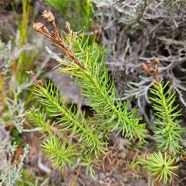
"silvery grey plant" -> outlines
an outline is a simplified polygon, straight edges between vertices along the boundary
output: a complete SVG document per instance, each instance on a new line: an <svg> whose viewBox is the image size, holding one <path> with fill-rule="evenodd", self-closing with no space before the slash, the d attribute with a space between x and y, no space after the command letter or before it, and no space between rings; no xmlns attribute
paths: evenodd
<svg viewBox="0 0 186 186"><path fill-rule="evenodd" d="M23 169L23 162L28 152L28 145L24 147L24 152L21 157L20 160L20 162L12 162L13 157L15 152L16 152L17 146L15 143L12 144L9 133L5 129L1 128L4 127L5 123L1 122L0 125L0 155L1 153L0 160L0 186L5 186L3 185L11 186L16 185L16 183L20 178L21 180Z"/></svg>
<svg viewBox="0 0 186 186"><path fill-rule="evenodd" d="M31 128L26 130L22 127L25 121L25 115L27 112L25 106L25 102L30 100L25 100L22 96L33 84L33 80L29 79L30 78L24 79L24 83L19 83L16 79L16 74L12 72L12 68L13 64L20 56L23 51L28 51L33 52L38 50L38 47L33 47L33 44L23 45L20 49L19 44L20 35L18 31L15 37L15 41L14 43L10 41L7 43L5 43L0 40L0 59L1 79L2 83L0 89L0 94L1 98L0 105L0 115L1 113L0 120L0 185L5 186L3 185L11 186L16 185L16 183L22 179L23 167L23 162L28 152L28 144L24 148L24 152L20 159L20 162L14 164L12 161L13 157L15 154L17 149L17 145L12 141L16 140L12 138L6 128L11 125L16 128L19 133L26 132L32 132ZM38 69L36 76L38 76L41 74L42 70L51 57L48 55L41 64L40 69Z"/></svg>
<svg viewBox="0 0 186 186"><path fill-rule="evenodd" d="M6 112L3 112L3 114L1 119L2 121L4 117L9 118L5 123L11 121L11 122L17 129L19 133L22 133L23 128L23 124L25 120L24 118L26 113L25 108L25 101L21 98L21 94L25 91L29 89L33 84L33 80L28 79L30 78L25 79L23 83L19 84L16 79L16 74L11 72L14 61L18 59L23 51L28 51L33 52L38 50L38 48L31 44L25 45L23 45L20 49L19 44L20 34L18 30L17 33L15 37L15 41L13 44L10 40L7 44L0 40L0 59L2 62L0 65L1 70L2 68L2 85L3 89L1 91L2 100L1 103L0 108L3 109L3 101L7 108ZM41 64L40 69L38 69L36 76L38 76L41 74L42 70L50 58L50 55L48 55ZM4 101L3 99L4 96Z"/></svg>
<svg viewBox="0 0 186 186"><path fill-rule="evenodd" d="M186 69L184 64L186 61L186 38L185 15L186 11L185 6L185 1L166 1L164 0L160 1L156 0L154 1L128 0L124 1L106 0L101 1L99 0L92 0L96 7L94 13L98 23L102 31L102 38L101 43L110 51L106 62L116 81L117 88L120 94L123 98L125 100L129 99L134 100L136 99L140 114L146 115L147 122L152 119L147 116L144 109L148 105L152 103L148 100L149 89L152 85L152 79L146 76L140 69L140 63L146 61L147 59L154 60L157 56L162 62L161 66L159 69L159 75L161 80L169 80L173 88L178 93L179 100L184 109L186 108L186 98L185 73Z"/></svg>

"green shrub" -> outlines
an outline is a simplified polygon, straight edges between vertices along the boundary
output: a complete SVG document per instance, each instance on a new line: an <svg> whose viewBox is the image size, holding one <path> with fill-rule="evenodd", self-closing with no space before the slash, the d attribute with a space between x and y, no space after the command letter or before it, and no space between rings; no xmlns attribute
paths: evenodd
<svg viewBox="0 0 186 186"><path fill-rule="evenodd" d="M42 23L36 23L32 26L35 30L43 34L52 40L52 44L60 49L65 53L65 57L60 64L63 67L58 70L73 77L75 83L83 89L82 95L87 99L87 105L93 109L95 118L85 118L85 112L81 113L77 110L67 107L67 104L60 97L56 86L51 83L44 85L40 83L35 77L35 94L42 107L30 111L28 115L32 122L43 129L48 138L43 142L43 149L47 152L48 156L56 167L61 167L65 164L86 166L87 170L94 175L94 166L100 162L102 157L108 150L108 133L114 131L126 138L130 139L133 144L138 143L139 148L146 142L149 135L145 125L141 122L142 118L136 117L136 110L129 109L130 104L129 101L123 103L122 99L116 100L116 89L113 79L109 76L107 68L104 63L104 50L96 44L89 45L87 40L84 36L78 37L78 33L72 31L69 24L66 25L67 33L64 32L64 37L60 37L55 22L55 18L51 12L45 10L42 17L53 26L54 33L52 35ZM173 174L170 169L176 169L177 167L171 165L176 161L174 157L181 151L180 142L183 140L181 135L183 130L179 127L180 121L176 119L180 116L180 112L174 104L176 94L172 94L171 89L167 89L168 83L164 85L158 78L158 74L159 60L155 60L155 65L153 69L149 61L143 65L143 69L155 78L154 86L151 90L154 110L156 113L155 121L156 127L154 131L154 135L157 146L160 151L151 155L145 160L139 159L138 164L142 164L149 171L151 175L155 175L158 180L162 180L166 183ZM165 168L162 168L162 163Z"/></svg>

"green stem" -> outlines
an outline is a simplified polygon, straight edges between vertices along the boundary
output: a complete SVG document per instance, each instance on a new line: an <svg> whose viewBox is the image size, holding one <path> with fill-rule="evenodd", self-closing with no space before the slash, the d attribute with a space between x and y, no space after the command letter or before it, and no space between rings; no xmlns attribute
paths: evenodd
<svg viewBox="0 0 186 186"><path fill-rule="evenodd" d="M20 48L25 44L27 43L27 31L29 19L30 9L30 0L22 0L22 6L23 10L22 17L22 21L19 29L20 31L20 37L19 46ZM25 52L22 52L22 53L19 58L18 60L17 69L17 79L20 84L20 82L22 77L24 65L25 61L26 63L25 56Z"/></svg>

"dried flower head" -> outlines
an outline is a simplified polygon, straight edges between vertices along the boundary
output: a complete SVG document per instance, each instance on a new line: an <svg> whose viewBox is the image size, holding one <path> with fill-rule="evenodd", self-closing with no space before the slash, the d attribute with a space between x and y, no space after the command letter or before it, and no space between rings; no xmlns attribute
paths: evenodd
<svg viewBox="0 0 186 186"><path fill-rule="evenodd" d="M71 31L70 24L69 22L66 22L65 28L69 33Z"/></svg>
<svg viewBox="0 0 186 186"><path fill-rule="evenodd" d="M42 16L43 18L47 20L47 22L49 22L50 23L55 21L55 17L54 16L50 11L46 10L44 10Z"/></svg>
<svg viewBox="0 0 186 186"><path fill-rule="evenodd" d="M141 66L144 71L147 71L147 67L146 64L142 63Z"/></svg>
<svg viewBox="0 0 186 186"><path fill-rule="evenodd" d="M52 39L52 43L55 47L56 46L65 52L70 59L74 61L78 66L85 70L85 68L75 56L71 52L71 46L67 47L63 41L63 38L60 37L58 29L55 22L55 18L53 14L50 11L46 10L45 10L42 15L43 18L47 20L53 27L53 31L49 32L49 31L45 26L45 25L39 22L40 23L35 23L33 26L34 30L35 30L48 37L51 39ZM67 29L71 32L72 32L71 37L74 37L74 34L70 29L70 24L68 23L66 23L66 29ZM40 82L37 82L37 84L40 84Z"/></svg>
<svg viewBox="0 0 186 186"><path fill-rule="evenodd" d="M41 32L43 27L45 26L40 22L36 23L33 24L33 29L38 32Z"/></svg>
<svg viewBox="0 0 186 186"><path fill-rule="evenodd" d="M33 78L34 76L35 78L35 74L32 70L30 71L26 71L26 72L29 76Z"/></svg>
<svg viewBox="0 0 186 186"><path fill-rule="evenodd" d="M155 64L159 65L160 63L160 62L159 58L157 58L154 60Z"/></svg>
<svg viewBox="0 0 186 186"><path fill-rule="evenodd" d="M159 85L160 82L158 76L158 69L160 62L158 58L157 57L154 61L155 64L153 69L153 66L152 68L151 61L149 60L147 60L145 65L144 62L141 66L144 71L145 71L155 79L157 85Z"/></svg>
<svg viewBox="0 0 186 186"><path fill-rule="evenodd" d="M33 29L36 30L36 31L41 33L49 37L51 36L51 33L49 31L45 26L45 25L40 22L36 23L33 24Z"/></svg>

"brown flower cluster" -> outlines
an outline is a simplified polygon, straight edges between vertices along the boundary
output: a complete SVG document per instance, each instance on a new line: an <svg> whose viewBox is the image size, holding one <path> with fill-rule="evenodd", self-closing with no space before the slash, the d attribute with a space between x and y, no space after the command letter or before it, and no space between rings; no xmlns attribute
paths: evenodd
<svg viewBox="0 0 186 186"><path fill-rule="evenodd" d="M58 30L56 26L55 19L54 15L49 11L48 10L44 10L44 12L42 14L43 19L45 19L48 23L52 24L54 30L55 31L51 32L46 28L44 24L40 22L36 23L33 24L33 27L35 31L39 32L48 37L52 39L54 40L52 41L59 42L61 41L61 38L60 38Z"/></svg>
<svg viewBox="0 0 186 186"><path fill-rule="evenodd" d="M44 24L40 22L36 23L33 24L33 29L38 32L46 36L52 40L52 45L56 46L57 47L66 53L66 54L69 58L70 59L75 63L81 68L85 70L85 68L73 54L71 50L69 48L71 47L66 46L64 42L64 39L60 37L58 29L55 22L55 18L53 14L50 11L46 10L45 10L42 15L43 19L44 19L49 23L52 25L53 29L54 30L50 32ZM70 25L69 23L66 23L66 28L68 32L71 32Z"/></svg>
<svg viewBox="0 0 186 186"><path fill-rule="evenodd" d="M155 79L157 85L159 85L160 81L158 75L158 70L160 62L158 58L157 57L154 61L154 67L152 67L151 62L152 61L148 60L147 59L146 64L144 63L141 65L143 70L145 71Z"/></svg>

